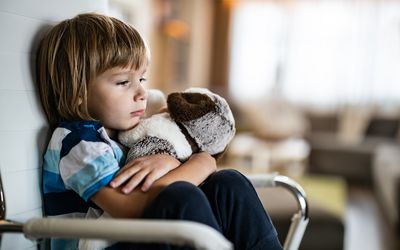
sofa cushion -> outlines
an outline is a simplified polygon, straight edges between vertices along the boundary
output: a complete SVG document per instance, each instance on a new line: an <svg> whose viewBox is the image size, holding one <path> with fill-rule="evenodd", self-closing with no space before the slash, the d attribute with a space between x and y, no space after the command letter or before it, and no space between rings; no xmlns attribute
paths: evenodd
<svg viewBox="0 0 400 250"><path fill-rule="evenodd" d="M343 249L344 239L344 219L347 202L347 187L345 182L342 178L334 177L315 176L302 177L298 182L305 190L309 202L310 212L310 221L305 232L300 248L308 250L325 249ZM279 238L283 244L290 226L292 216L297 210L297 205L293 195L286 190L279 188L258 188L257 191L261 200L269 213L278 232Z"/></svg>

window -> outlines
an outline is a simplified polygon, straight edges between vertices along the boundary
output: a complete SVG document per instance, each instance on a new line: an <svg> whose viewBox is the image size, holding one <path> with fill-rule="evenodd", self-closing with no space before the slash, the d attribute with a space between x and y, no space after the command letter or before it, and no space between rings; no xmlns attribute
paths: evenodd
<svg viewBox="0 0 400 250"><path fill-rule="evenodd" d="M232 22L232 37L230 75L230 91L235 99L244 101L250 98L263 98L275 91L292 101L298 103L324 105L334 105L346 103L379 103L385 105L400 103L400 2L394 1L345 0L319 1L312 0L294 1L248 1L239 2L234 10Z"/></svg>

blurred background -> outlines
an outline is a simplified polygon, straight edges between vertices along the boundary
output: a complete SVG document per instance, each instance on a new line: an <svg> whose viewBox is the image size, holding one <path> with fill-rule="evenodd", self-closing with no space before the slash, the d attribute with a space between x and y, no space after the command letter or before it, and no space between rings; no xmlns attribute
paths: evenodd
<svg viewBox="0 0 400 250"><path fill-rule="evenodd" d="M399 217L400 205L400 35L400 1L392 0L212 0L109 0L110 14L131 23L144 36L151 50L151 66L148 75L147 87L160 89L167 93L195 86L206 87L224 96L231 105L236 119L237 134L219 164L220 168L236 168L246 173L278 172L294 178L305 188L310 200L311 218L301 249L399 249L400 229ZM287 194L268 190L259 190L260 196L270 213L282 240L285 238L295 204Z"/></svg>

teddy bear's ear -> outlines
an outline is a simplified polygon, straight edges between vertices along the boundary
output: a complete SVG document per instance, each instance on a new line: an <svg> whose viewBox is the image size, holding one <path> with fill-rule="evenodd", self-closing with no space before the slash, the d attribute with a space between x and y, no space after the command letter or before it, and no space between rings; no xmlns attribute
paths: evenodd
<svg viewBox="0 0 400 250"><path fill-rule="evenodd" d="M178 93L173 93L169 94L167 100L168 110L172 118L177 122L184 122L193 120L199 118L208 113L216 110L216 105L213 101L208 95L200 93L186 92L180 92Z"/></svg>
<svg viewBox="0 0 400 250"><path fill-rule="evenodd" d="M147 92L147 105L144 117L145 118L149 117L155 114L160 113L161 110L166 107L166 99L164 93L157 89L148 89Z"/></svg>

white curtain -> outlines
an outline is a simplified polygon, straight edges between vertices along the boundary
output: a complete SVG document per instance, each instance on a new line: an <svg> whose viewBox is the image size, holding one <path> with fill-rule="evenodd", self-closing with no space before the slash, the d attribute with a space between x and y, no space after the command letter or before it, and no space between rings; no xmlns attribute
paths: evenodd
<svg viewBox="0 0 400 250"><path fill-rule="evenodd" d="M382 105L400 104L400 1L342 0L321 1L314 0L292 1L247 1L238 1L233 14L231 48L230 90L234 98L240 101L266 97L273 90L296 103L327 105L378 103Z"/></svg>

